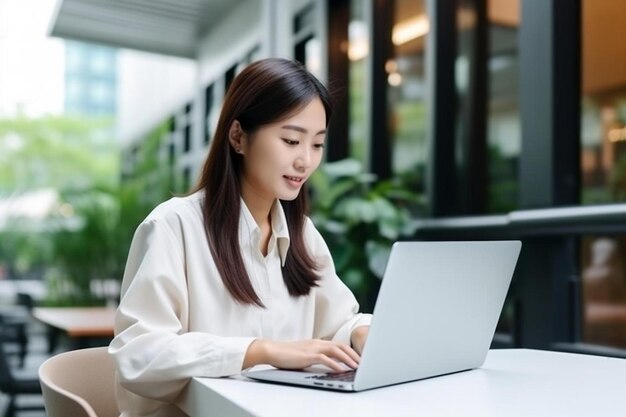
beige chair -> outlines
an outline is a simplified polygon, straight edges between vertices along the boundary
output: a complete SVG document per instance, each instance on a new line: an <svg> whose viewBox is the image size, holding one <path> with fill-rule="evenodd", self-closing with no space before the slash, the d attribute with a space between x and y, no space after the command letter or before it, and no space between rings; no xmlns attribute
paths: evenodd
<svg viewBox="0 0 626 417"><path fill-rule="evenodd" d="M39 377L45 404L47 417L119 417L120 413L117 408L114 390L115 365L113 359L107 352L107 347L98 347L71 351L59 354L45 361L39 369Z"/></svg>

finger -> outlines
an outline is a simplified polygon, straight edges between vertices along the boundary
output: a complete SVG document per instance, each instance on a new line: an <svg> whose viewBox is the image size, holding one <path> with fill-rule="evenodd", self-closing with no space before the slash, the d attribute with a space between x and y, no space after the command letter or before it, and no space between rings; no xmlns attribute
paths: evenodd
<svg viewBox="0 0 626 417"><path fill-rule="evenodd" d="M338 360L342 362L350 368L355 369L358 367L358 363L348 354L343 350L342 350L340 346L333 346L327 354Z"/></svg>
<svg viewBox="0 0 626 417"><path fill-rule="evenodd" d="M347 355L353 363L354 362L357 367L360 362L360 355L353 349L349 346L345 344L341 343L335 343L335 348L340 350L343 354Z"/></svg>
<svg viewBox="0 0 626 417"><path fill-rule="evenodd" d="M338 372L342 372L346 370L341 366L341 364L332 359L326 355L324 354L318 354L316 363L321 364L326 366L332 370Z"/></svg>
<svg viewBox="0 0 626 417"><path fill-rule="evenodd" d="M345 344L338 344L339 347L345 352L358 364L360 363L360 355L351 347Z"/></svg>

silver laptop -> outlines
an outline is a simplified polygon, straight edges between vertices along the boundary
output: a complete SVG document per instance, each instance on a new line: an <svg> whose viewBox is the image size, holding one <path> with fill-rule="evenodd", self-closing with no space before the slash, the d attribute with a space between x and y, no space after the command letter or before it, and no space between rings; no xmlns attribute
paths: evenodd
<svg viewBox="0 0 626 417"><path fill-rule="evenodd" d="M357 370L346 373L284 370L274 369L243 372L246 377L267 382L290 384L343 391L359 391L478 368L482 365L487 355L521 249L521 241L465 241L461 242L398 242L393 245L378 296L367 341Z"/></svg>

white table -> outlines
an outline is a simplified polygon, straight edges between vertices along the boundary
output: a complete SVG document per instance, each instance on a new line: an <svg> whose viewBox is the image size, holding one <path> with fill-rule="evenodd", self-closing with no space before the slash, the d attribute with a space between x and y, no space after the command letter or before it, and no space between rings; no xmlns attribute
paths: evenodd
<svg viewBox="0 0 626 417"><path fill-rule="evenodd" d="M447 417L454 416L535 417L539 416L564 417L587 416L626 417L626 360L593 356L521 349L491 350L483 367L475 370L356 393L342 393L269 384L238 378L193 378L181 399L179 407L191 416L221 417L268 416L274 417L381 416L386 417L409 416Z"/></svg>

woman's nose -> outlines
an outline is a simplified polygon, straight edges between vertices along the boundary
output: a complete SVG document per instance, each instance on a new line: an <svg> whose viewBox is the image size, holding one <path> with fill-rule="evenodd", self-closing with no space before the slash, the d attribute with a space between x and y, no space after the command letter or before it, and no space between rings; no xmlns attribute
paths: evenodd
<svg viewBox="0 0 626 417"><path fill-rule="evenodd" d="M303 149L298 155L295 161L295 165L297 168L304 169L309 168L311 164L311 153L308 149Z"/></svg>

